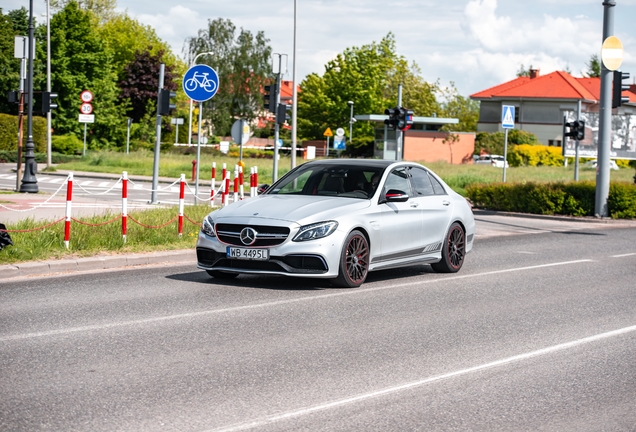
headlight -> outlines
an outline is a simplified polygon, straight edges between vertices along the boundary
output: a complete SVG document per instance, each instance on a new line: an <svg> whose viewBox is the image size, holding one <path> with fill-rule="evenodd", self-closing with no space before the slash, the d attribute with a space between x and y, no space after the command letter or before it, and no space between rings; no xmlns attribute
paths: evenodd
<svg viewBox="0 0 636 432"><path fill-rule="evenodd" d="M214 227L214 223L211 217L209 215L204 218L204 219L202 223L201 231L205 234L211 237L215 237Z"/></svg>
<svg viewBox="0 0 636 432"><path fill-rule="evenodd" d="M301 227L298 233L292 240L298 242L301 241L305 241L323 238L328 236L334 232L338 226L338 223L335 221L325 221L327 222L322 222L304 226Z"/></svg>

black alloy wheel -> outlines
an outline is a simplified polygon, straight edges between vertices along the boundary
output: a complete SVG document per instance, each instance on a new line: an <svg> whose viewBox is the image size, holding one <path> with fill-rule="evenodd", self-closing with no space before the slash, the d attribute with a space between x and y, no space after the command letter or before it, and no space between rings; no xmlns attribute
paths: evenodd
<svg viewBox="0 0 636 432"><path fill-rule="evenodd" d="M341 256L339 271L339 276L333 281L336 286L348 288L359 287L366 279L368 273L369 261L369 245L367 239L360 231L355 230L350 233L345 242Z"/></svg>
<svg viewBox="0 0 636 432"><path fill-rule="evenodd" d="M465 232L459 223L453 223L449 230L443 245L442 254L442 259L437 263L431 264L434 271L441 273L454 273L459 271L463 265L466 252Z"/></svg>

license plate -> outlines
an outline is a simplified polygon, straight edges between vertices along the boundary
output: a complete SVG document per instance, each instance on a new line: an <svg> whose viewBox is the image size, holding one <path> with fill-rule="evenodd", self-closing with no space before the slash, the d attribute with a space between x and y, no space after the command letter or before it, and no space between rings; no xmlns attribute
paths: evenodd
<svg viewBox="0 0 636 432"><path fill-rule="evenodd" d="M227 247L226 254L227 258L250 260L258 260L267 261L269 258L269 249L251 248Z"/></svg>

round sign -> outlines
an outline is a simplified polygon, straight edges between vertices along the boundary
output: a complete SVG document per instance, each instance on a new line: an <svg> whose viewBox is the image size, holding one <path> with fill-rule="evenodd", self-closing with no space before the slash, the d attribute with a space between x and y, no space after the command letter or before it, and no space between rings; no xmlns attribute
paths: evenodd
<svg viewBox="0 0 636 432"><path fill-rule="evenodd" d="M187 96L194 101L201 102L209 100L215 95L218 90L219 84L219 78L217 72L208 65L200 64L191 67L185 74L183 78L183 88Z"/></svg>
<svg viewBox="0 0 636 432"><path fill-rule="evenodd" d="M93 99L93 95L91 91L85 90L80 95L82 101L88 103L92 101Z"/></svg>
<svg viewBox="0 0 636 432"><path fill-rule="evenodd" d="M622 64L624 51L622 43L618 38L614 36L610 36L603 42L601 54L602 61L606 68L611 71L617 70Z"/></svg>
<svg viewBox="0 0 636 432"><path fill-rule="evenodd" d="M81 113L84 114L90 114L93 112L93 108L91 103L83 103L80 108Z"/></svg>
<svg viewBox="0 0 636 432"><path fill-rule="evenodd" d="M343 128L338 128L336 131L336 136L344 136L345 132Z"/></svg>

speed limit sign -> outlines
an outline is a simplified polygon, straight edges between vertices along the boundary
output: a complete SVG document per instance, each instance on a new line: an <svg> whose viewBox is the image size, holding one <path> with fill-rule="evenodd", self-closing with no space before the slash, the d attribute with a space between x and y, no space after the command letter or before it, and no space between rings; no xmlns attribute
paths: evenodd
<svg viewBox="0 0 636 432"><path fill-rule="evenodd" d="M92 104L90 103L83 103L80 108L81 113L84 114L91 114L93 110Z"/></svg>
<svg viewBox="0 0 636 432"><path fill-rule="evenodd" d="M92 101L93 99L93 93L88 90L84 90L80 95L81 100L86 103L88 103Z"/></svg>

